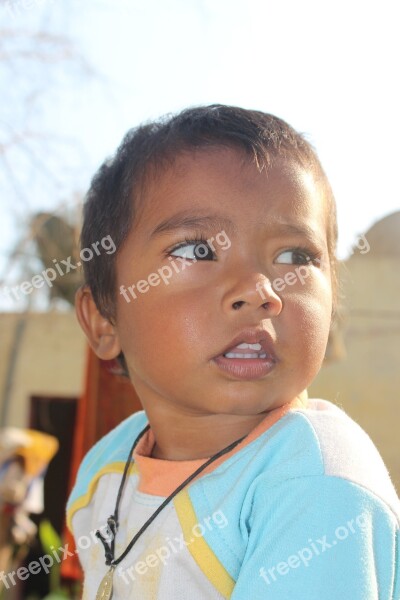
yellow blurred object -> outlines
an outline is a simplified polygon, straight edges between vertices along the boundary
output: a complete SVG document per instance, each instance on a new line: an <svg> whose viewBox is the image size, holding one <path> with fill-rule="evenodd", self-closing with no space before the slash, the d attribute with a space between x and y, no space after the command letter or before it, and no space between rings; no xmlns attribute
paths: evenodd
<svg viewBox="0 0 400 600"><path fill-rule="evenodd" d="M48 465L50 461L56 453L59 447L58 440L54 437L50 435L30 429L23 429L24 433L26 434L29 441L28 445L18 448L16 454L25 459L25 471L28 476L35 477L41 473Z"/></svg>
<svg viewBox="0 0 400 600"><path fill-rule="evenodd" d="M35 430L12 428L10 427L0 431L0 457L1 461L12 456L20 456L24 461L24 468L25 472L28 477L36 477L42 473L47 467L49 462L57 452L59 446L58 441L55 437Z"/></svg>
<svg viewBox="0 0 400 600"><path fill-rule="evenodd" d="M37 526L29 517L30 513L40 514L44 508L44 477L49 463L57 451L59 446L58 441L55 437L41 432L29 429L7 427L0 430L0 573L10 568L12 564L13 547L18 546L23 548L31 543L37 531ZM2 586L0 580L0 596Z"/></svg>

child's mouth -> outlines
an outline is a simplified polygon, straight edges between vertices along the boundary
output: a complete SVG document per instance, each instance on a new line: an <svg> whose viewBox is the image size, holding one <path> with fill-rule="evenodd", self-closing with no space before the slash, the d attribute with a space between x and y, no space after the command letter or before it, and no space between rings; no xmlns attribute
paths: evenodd
<svg viewBox="0 0 400 600"><path fill-rule="evenodd" d="M241 343L228 351L218 356L213 359L219 368L240 379L256 379L264 376L271 372L277 362L275 358L264 351L260 343L248 344L250 343Z"/></svg>

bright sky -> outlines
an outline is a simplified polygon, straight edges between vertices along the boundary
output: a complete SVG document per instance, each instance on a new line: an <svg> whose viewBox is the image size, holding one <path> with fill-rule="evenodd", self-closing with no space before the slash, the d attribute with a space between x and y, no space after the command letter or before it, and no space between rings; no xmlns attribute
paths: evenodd
<svg viewBox="0 0 400 600"><path fill-rule="evenodd" d="M0 9L0 27L27 29L41 23L54 32L61 32L73 38L79 51L98 72L93 78L77 69L76 76L57 74L49 66L48 90L30 126L79 143L54 153L49 146L40 156L59 182L51 193L43 183L29 180L21 166L21 185L30 189L27 206L32 209L54 208L74 191L85 191L95 168L116 146L127 129L141 122L190 105L216 103L228 103L275 113L306 134L316 148L333 187L337 200L339 224L339 257L344 258L357 238L377 220L400 208L400 189L398 170L400 132L398 70L400 47L398 31L398 3L387 0L376 1L260 0L126 0L38 0L24 10L22 0L10 0L13 10ZM0 180L1 205L0 246L1 251L0 272L3 276L5 254L9 249L21 208L3 176ZM22 118L13 106L2 107L1 125L17 130ZM33 74L26 69L27 82ZM25 82L20 81L15 95Z"/></svg>

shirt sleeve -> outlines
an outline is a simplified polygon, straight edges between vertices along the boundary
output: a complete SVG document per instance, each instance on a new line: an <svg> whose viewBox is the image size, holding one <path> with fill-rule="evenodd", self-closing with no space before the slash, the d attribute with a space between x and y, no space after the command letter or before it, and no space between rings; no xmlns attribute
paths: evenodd
<svg viewBox="0 0 400 600"><path fill-rule="evenodd" d="M363 487L343 479L321 475L312 477L301 477L287 481L268 489L262 482L256 487L251 510L245 519L248 538L245 556L230 600L266 600L322 600L400 600L399 523L395 513L379 498Z"/></svg>

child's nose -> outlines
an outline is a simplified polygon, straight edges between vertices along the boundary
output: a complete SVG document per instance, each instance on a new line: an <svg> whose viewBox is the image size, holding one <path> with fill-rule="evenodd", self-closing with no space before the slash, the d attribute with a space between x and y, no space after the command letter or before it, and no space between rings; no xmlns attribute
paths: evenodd
<svg viewBox="0 0 400 600"><path fill-rule="evenodd" d="M224 309L229 312L233 310L263 309L268 312L264 316L272 317L277 315L281 312L283 304L281 299L274 289L270 280L264 275L254 273L236 280L235 284L226 294L224 298Z"/></svg>

